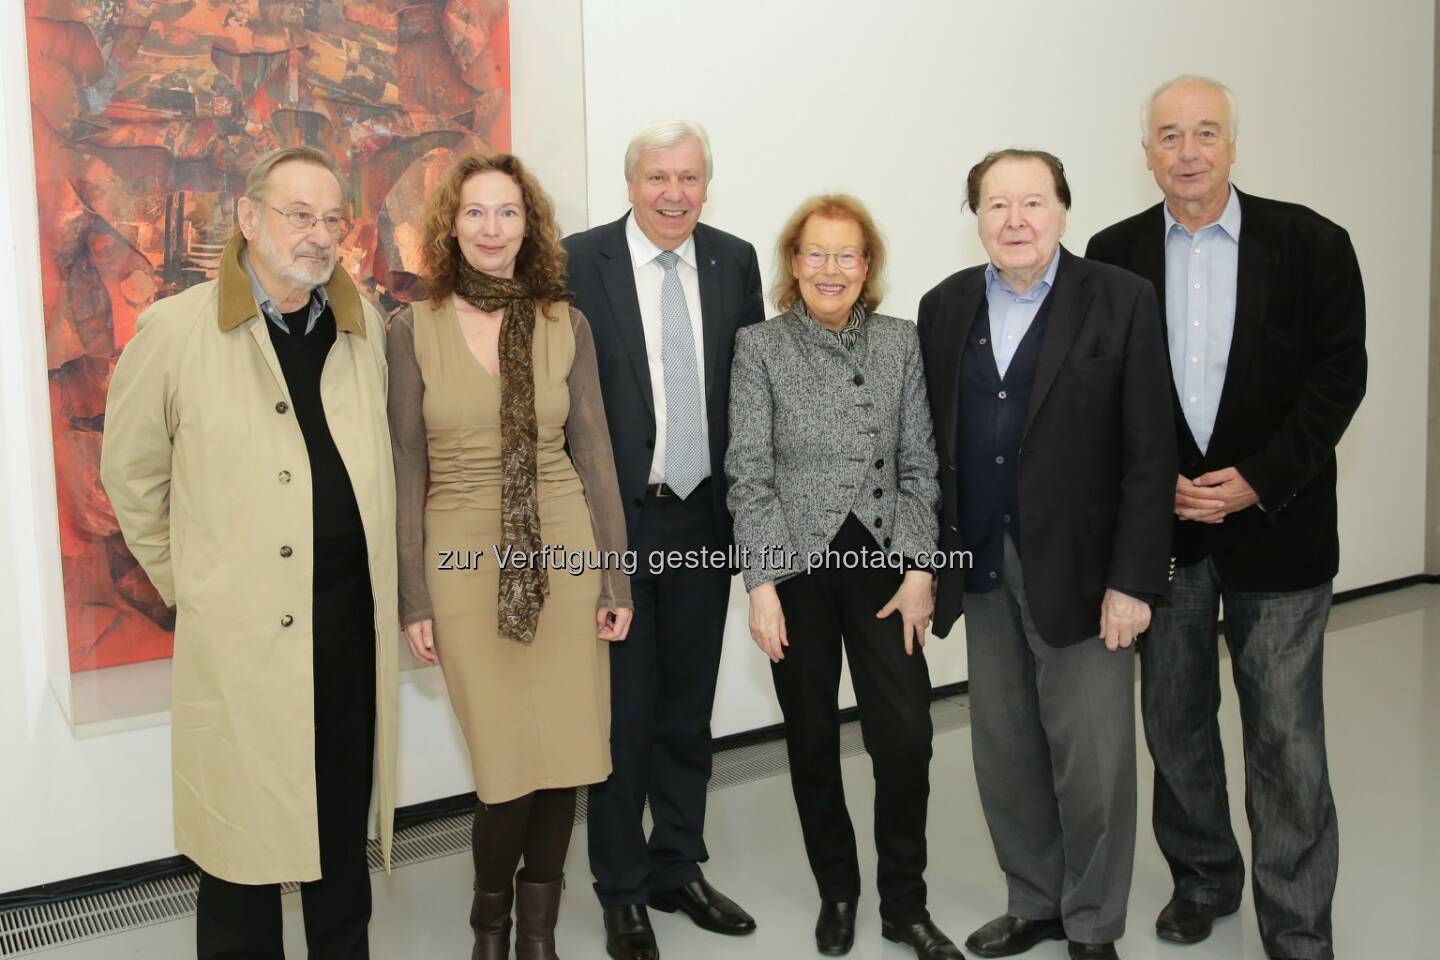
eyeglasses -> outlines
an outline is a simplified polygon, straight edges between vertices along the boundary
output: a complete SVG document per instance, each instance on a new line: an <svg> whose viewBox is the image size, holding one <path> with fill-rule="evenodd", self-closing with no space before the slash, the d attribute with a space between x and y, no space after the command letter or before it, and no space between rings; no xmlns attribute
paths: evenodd
<svg viewBox="0 0 1440 960"><path fill-rule="evenodd" d="M347 235L352 226L351 221L345 218L333 215L319 217L307 211L299 211L287 212L267 204L271 209L285 217L294 229L300 232L307 232L313 229L317 222L322 223L329 234L338 239Z"/></svg>
<svg viewBox="0 0 1440 960"><path fill-rule="evenodd" d="M799 253L801 260L808 268L817 270L823 268L832 256L838 269L845 270L855 269L866 259L864 255L850 250L846 250L835 253L829 253L818 250L810 250Z"/></svg>

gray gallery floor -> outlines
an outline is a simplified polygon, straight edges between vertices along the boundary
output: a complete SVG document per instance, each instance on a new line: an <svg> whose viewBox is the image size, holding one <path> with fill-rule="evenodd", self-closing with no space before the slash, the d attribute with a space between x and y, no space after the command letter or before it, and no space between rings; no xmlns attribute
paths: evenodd
<svg viewBox="0 0 1440 960"><path fill-rule="evenodd" d="M1341 824L1342 858L1335 913L1338 957L1375 960L1428 957L1436 897L1440 892L1440 586L1424 586L1347 604L1335 610L1325 667L1332 776ZM713 790L710 801L708 878L755 914L760 929L748 938L730 939L702 933L682 918L653 914L662 954L668 960L814 957L812 930L817 902L806 865L787 777L756 763L761 775ZM930 812L930 908L937 922L957 940L1004 909L1002 885L978 806L962 698L938 703ZM468 856L462 852L375 875L371 954L377 958L468 958L466 917L471 880ZM1163 944L1153 936L1153 917L1170 895L1168 873L1147 832L1150 780L1141 747L1141 829L1128 933L1119 946L1126 960L1229 960L1263 957L1249 896L1239 914L1219 922L1210 941L1187 949ZM193 919L184 918L44 951L47 960L152 959L193 957ZM583 825L577 828L558 938L560 954L569 960L604 957L599 911L589 890ZM861 857L868 879L853 957L861 960L904 960L914 954L881 940L873 890L874 856ZM870 837L871 776L868 760L861 753L845 760L846 784L858 837ZM1227 680L1222 720L1232 786L1243 782L1233 691ZM288 956L305 957L298 896L285 897ZM1062 960L1064 943L1046 943L1026 955L1041 960ZM1237 833L1244 830L1243 793L1231 787Z"/></svg>

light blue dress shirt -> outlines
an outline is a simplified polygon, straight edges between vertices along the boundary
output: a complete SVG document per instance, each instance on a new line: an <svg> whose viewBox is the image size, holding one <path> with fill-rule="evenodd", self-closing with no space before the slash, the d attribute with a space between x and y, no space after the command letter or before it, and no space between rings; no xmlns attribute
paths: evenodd
<svg viewBox="0 0 1440 960"><path fill-rule="evenodd" d="M254 298L263 315L273 324L287 334L292 333L278 306L261 285L249 263L247 253L243 250L239 256L249 276ZM306 336L313 331L320 316L329 303L326 288L322 285L312 289L305 332ZM337 265L336 269L342 269Z"/></svg>
<svg viewBox="0 0 1440 960"><path fill-rule="evenodd" d="M1241 211L1237 193L1232 186L1227 204L1219 220L1192 233L1175 219L1165 205L1166 320L1173 379L1186 422L1201 453L1206 452L1212 435L1225 379L1234 328L1237 287Z"/></svg>
<svg viewBox="0 0 1440 960"><path fill-rule="evenodd" d="M1003 278L993 264L986 264L985 273L987 282L986 291L992 350L998 371L1002 380L1020 343L1032 324L1054 282L1058 267L1060 253L1058 245L1044 277L1024 294L1017 294Z"/></svg>

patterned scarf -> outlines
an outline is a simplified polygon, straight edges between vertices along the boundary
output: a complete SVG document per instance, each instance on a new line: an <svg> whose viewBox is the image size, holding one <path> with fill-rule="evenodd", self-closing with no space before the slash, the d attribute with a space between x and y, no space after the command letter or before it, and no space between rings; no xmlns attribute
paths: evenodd
<svg viewBox="0 0 1440 960"><path fill-rule="evenodd" d="M803 300L797 300L793 309L797 316L809 320L817 326L836 337L846 350L852 350L858 340L861 327L868 313L862 299L857 299L844 327L837 331L824 326L810 317Z"/></svg>
<svg viewBox="0 0 1440 960"><path fill-rule="evenodd" d="M501 390L501 506L502 546L518 554L537 557L542 548L537 489L537 436L532 344L537 304L523 282L484 274L462 259L454 285L455 294L472 306L488 312L504 308L498 344ZM548 592L548 574L539 562L503 565L499 571L498 616L500 635L521 643L533 642L541 609Z"/></svg>

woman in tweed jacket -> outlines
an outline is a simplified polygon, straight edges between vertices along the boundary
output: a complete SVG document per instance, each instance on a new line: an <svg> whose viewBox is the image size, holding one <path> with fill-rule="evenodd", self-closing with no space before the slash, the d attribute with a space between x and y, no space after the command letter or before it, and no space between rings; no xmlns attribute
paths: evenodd
<svg viewBox="0 0 1440 960"><path fill-rule="evenodd" d="M922 960L962 956L929 919L923 876L931 737L928 672L921 647L932 609L931 574L922 568L936 549L938 495L937 462L917 336L913 323L873 312L883 292L884 242L865 208L851 196L827 195L808 199L791 217L778 241L776 301L783 313L737 336L730 397L729 498L750 597L750 634L772 662L773 679L785 720L793 790L821 900L816 947L826 955L843 955L851 948L860 882L854 832L845 806L840 768L837 695L843 651L848 659L876 781L875 819L882 932L890 940L910 944Z"/></svg>

